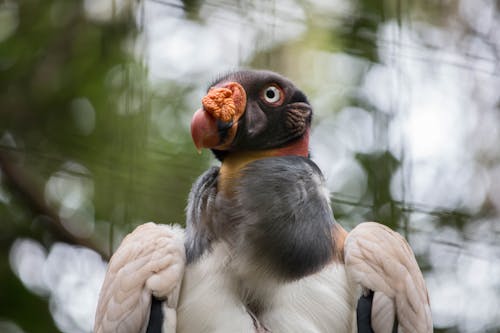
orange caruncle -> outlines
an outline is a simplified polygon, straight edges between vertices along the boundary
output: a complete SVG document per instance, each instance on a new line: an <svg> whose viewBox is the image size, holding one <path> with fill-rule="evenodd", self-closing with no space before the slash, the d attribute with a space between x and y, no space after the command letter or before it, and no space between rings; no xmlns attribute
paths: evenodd
<svg viewBox="0 0 500 333"><path fill-rule="evenodd" d="M212 115L215 118L220 120L224 122L228 122L232 120L235 114L236 107L233 98L233 93L231 89L225 88L219 87L221 88L212 88L202 100L202 104L205 111Z"/></svg>

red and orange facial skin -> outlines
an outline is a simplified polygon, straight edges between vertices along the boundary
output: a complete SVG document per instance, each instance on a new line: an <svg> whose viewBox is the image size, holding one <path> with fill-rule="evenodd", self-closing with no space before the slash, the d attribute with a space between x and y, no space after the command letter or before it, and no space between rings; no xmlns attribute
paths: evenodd
<svg viewBox="0 0 500 333"><path fill-rule="evenodd" d="M199 151L203 148L222 149L227 149L234 139L237 131L238 121L245 111L246 105L246 94L244 89L239 83L233 82L227 82L211 88L202 100L202 108L196 111L191 122L191 134L196 147ZM232 124L223 140L219 134L218 121L223 123Z"/></svg>

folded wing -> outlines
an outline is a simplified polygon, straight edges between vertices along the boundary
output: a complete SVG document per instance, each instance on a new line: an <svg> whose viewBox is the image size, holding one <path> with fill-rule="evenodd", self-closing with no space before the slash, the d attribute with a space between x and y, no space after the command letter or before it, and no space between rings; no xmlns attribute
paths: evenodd
<svg viewBox="0 0 500 333"><path fill-rule="evenodd" d="M423 277L410 246L402 236L384 225L372 222L367 222L361 224L351 231L347 237L345 244L345 263L348 274L365 289L374 291L371 319L371 323L374 333L381 333L391 332L396 319L399 327L399 332L427 333L432 332L432 322L428 294Z"/></svg>
<svg viewBox="0 0 500 333"><path fill-rule="evenodd" d="M146 223L136 228L131 234L127 235L111 259L108 268L99 298L94 329L95 333L113 332L132 333L145 332L148 323L152 299L153 295L157 299L165 300L163 309L165 322L164 327L175 332L175 310L185 265L184 232L180 227Z"/></svg>

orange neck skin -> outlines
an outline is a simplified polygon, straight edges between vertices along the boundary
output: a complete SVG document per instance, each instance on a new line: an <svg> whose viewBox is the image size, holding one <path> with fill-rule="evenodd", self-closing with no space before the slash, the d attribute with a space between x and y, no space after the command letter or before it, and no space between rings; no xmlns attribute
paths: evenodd
<svg viewBox="0 0 500 333"><path fill-rule="evenodd" d="M218 186L220 191L225 192L228 196L232 191L233 186L233 181L238 178L241 170L249 163L262 158L285 156L301 156L307 158L309 155L308 143L309 145L309 128L301 138L292 144L281 148L259 151L243 151L231 154L225 157L220 168Z"/></svg>
<svg viewBox="0 0 500 333"><path fill-rule="evenodd" d="M271 150L271 156L296 156L309 157L309 129L307 129L303 136L298 140L292 144L281 148Z"/></svg>

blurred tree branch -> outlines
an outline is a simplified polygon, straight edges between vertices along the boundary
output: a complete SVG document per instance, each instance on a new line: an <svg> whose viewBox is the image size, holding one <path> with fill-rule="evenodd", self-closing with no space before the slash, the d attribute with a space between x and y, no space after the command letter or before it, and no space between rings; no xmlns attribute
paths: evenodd
<svg viewBox="0 0 500 333"><path fill-rule="evenodd" d="M54 209L47 204L43 192L34 176L29 173L20 163L16 161L18 158L17 154L4 148L0 148L0 169L2 170L6 185L8 186L12 193L16 194L17 196L33 214L43 216L49 222L47 226L51 233L57 240L71 244L89 248L100 254L104 259L108 259L106 252L90 239L77 237L71 233L64 227L61 219Z"/></svg>

